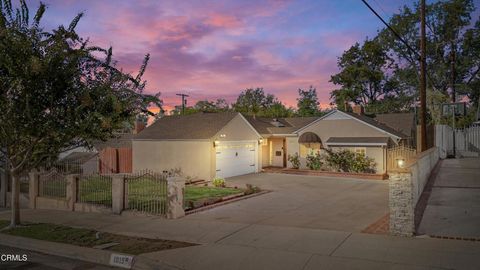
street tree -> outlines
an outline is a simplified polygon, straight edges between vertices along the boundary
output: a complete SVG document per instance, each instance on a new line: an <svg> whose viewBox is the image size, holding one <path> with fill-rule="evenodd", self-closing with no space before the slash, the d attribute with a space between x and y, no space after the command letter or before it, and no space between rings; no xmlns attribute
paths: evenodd
<svg viewBox="0 0 480 270"><path fill-rule="evenodd" d="M297 99L297 112L298 116L304 117L309 116L314 116L319 115L320 111L318 105L319 107L319 103L317 94L316 90L317 89L312 86L310 86L308 90L298 89L298 92L299 96Z"/></svg>
<svg viewBox="0 0 480 270"><path fill-rule="evenodd" d="M90 146L93 141L105 140L114 136L115 131L124 127L125 122L132 122L138 114L150 114L149 107L155 105L161 107L159 95L144 95L145 83L142 79L149 59L148 54L145 58L138 74L134 76L124 73L115 67L115 63L112 59L112 48L104 49L92 45L75 32L76 27L82 17L83 13L78 14L67 27L60 26L51 31L46 31L39 25L46 10L45 4L41 3L31 21L26 1L21 0L18 9L13 8L10 0L0 1L0 159L7 164L5 169L11 178L12 210L11 227L20 224L19 197L19 177L56 159L60 153L66 149L81 146Z"/></svg>

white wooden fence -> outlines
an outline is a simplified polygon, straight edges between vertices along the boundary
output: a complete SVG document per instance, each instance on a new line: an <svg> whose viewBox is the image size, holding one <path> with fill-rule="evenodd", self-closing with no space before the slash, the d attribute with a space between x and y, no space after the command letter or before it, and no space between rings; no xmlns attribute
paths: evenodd
<svg viewBox="0 0 480 270"><path fill-rule="evenodd" d="M436 146L439 147L441 157L444 158L448 155L453 155L454 149L454 140L455 142L455 151L456 156L480 156L480 125L475 125L465 128L459 128L454 130L450 127L445 125L437 125L435 129L436 136L435 143ZM455 132L455 138L453 137Z"/></svg>

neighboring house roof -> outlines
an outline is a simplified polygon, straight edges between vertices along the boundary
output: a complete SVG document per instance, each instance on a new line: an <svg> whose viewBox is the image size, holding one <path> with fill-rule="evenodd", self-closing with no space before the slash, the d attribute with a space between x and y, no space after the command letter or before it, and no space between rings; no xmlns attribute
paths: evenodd
<svg viewBox="0 0 480 270"><path fill-rule="evenodd" d="M293 132L309 124L320 117L302 117L280 118L266 118L262 117L244 116L247 120L259 133L264 135L279 134L293 134ZM278 123L282 125L283 126L278 126ZM274 123L277 122L277 124Z"/></svg>
<svg viewBox="0 0 480 270"><path fill-rule="evenodd" d="M411 137L415 130L415 113L389 113L387 114L377 114L374 119L379 122L393 128L408 137Z"/></svg>
<svg viewBox="0 0 480 270"><path fill-rule="evenodd" d="M131 148L132 146L132 139L134 135L135 134L129 133L121 133L119 134L115 134L115 137L109 139L105 141L97 141L93 143L93 146L99 151L100 151L106 148Z"/></svg>
<svg viewBox="0 0 480 270"><path fill-rule="evenodd" d="M372 145L387 145L389 140L389 137L330 137L325 144L334 146L349 145L367 146Z"/></svg>
<svg viewBox="0 0 480 270"><path fill-rule="evenodd" d="M134 136L134 140L180 140L203 139L209 139L216 135L223 127L239 114L238 112L222 112L220 113L199 113L181 116L166 116L159 119L150 126Z"/></svg>
<svg viewBox="0 0 480 270"><path fill-rule="evenodd" d="M94 152L72 152L63 158L58 162L63 163L78 163L82 164L90 160L98 154Z"/></svg>

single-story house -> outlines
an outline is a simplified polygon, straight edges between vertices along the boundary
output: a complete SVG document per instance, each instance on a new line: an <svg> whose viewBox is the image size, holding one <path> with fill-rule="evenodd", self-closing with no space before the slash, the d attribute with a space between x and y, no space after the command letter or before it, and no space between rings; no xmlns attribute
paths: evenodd
<svg viewBox="0 0 480 270"><path fill-rule="evenodd" d="M401 144L406 144L411 135L396 128L389 126L363 114L363 110L355 110L355 113L334 110L321 117L265 118L246 116L233 112L211 113L200 113L183 116L167 116L160 119L133 137L132 147L133 151L133 171L148 169L159 171L179 169L187 176L209 180L215 177L228 177L257 172L266 167L292 167L287 159L288 155L299 154L302 168L306 166L306 156L324 148L337 149L349 149L357 153L362 153L375 160L377 173L386 173L387 148Z"/></svg>

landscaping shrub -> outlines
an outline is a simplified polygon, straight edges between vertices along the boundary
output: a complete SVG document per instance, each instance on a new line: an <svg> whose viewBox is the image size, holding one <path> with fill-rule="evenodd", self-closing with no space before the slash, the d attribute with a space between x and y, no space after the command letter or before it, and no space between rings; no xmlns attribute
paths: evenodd
<svg viewBox="0 0 480 270"><path fill-rule="evenodd" d="M292 164L292 168L297 169L301 168L300 167L300 159L298 153L293 154L295 155L290 155L289 153L288 157L288 161Z"/></svg>
<svg viewBox="0 0 480 270"><path fill-rule="evenodd" d="M320 153L318 152L314 154L310 154L306 156L306 165L309 169L314 170L320 170L323 164L322 157Z"/></svg>
<svg viewBox="0 0 480 270"><path fill-rule="evenodd" d="M225 179L221 178L214 178L212 182L212 184L216 187L224 187L226 186Z"/></svg>
<svg viewBox="0 0 480 270"><path fill-rule="evenodd" d="M333 169L337 171L344 172L371 173L375 173L375 163L373 159L366 156L362 154L356 154L349 150L343 150L335 151L327 150L327 154L325 160L328 166Z"/></svg>
<svg viewBox="0 0 480 270"><path fill-rule="evenodd" d="M244 192L245 195L248 195L259 192L261 191L259 187L251 185L252 184L246 184L246 190Z"/></svg>

